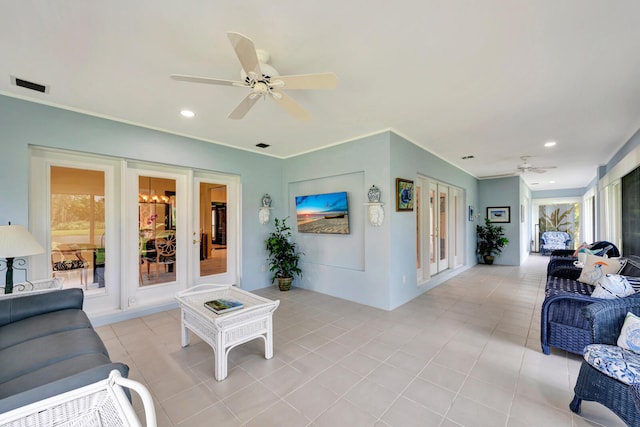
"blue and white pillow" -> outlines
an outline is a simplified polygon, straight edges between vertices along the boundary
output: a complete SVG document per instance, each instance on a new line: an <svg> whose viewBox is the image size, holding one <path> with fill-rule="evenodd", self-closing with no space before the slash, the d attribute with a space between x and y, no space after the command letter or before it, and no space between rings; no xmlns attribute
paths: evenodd
<svg viewBox="0 0 640 427"><path fill-rule="evenodd" d="M640 292L640 277L638 277L622 276L625 277L634 290L636 292Z"/></svg>
<svg viewBox="0 0 640 427"><path fill-rule="evenodd" d="M636 353L640 353L640 318L632 313L628 311L622 329L617 341L617 346Z"/></svg>
<svg viewBox="0 0 640 427"><path fill-rule="evenodd" d="M633 294L636 292L627 279L623 276L615 274L606 274L606 275L597 280L591 296L595 298L610 299L622 298Z"/></svg>

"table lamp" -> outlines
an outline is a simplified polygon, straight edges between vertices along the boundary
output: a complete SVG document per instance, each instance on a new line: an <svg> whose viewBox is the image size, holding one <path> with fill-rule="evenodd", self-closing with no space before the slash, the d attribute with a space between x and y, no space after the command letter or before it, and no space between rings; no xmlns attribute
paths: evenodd
<svg viewBox="0 0 640 427"><path fill-rule="evenodd" d="M44 249L42 247L29 232L26 228L21 225L12 225L9 221L9 225L0 226L0 258L6 258L6 269L5 294L13 293L13 268L14 258L19 257L23 257L43 253Z"/></svg>

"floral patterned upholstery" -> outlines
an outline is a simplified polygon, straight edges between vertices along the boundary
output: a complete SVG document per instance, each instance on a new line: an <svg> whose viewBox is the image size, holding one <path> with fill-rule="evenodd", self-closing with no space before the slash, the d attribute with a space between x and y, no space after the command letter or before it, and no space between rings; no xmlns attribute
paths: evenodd
<svg viewBox="0 0 640 427"><path fill-rule="evenodd" d="M614 345L596 344L592 344L585 347L584 354L584 358L589 365L611 378L618 380L628 385L640 383L640 355Z"/></svg>
<svg viewBox="0 0 640 427"><path fill-rule="evenodd" d="M564 249L569 249L569 245L571 241L571 236L567 232L555 231L547 231L543 232L540 238L540 250L542 254L549 254L555 250Z"/></svg>

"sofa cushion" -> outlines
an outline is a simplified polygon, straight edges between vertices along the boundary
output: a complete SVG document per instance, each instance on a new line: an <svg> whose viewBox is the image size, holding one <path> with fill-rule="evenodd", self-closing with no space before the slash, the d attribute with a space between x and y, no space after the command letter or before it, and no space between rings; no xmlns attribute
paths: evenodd
<svg viewBox="0 0 640 427"><path fill-rule="evenodd" d="M82 309L84 295L82 289L76 288L67 289L37 294L17 295L13 298L0 299L0 326L35 316L50 312L69 309Z"/></svg>
<svg viewBox="0 0 640 427"><path fill-rule="evenodd" d="M625 257L627 260L625 265L620 272L620 274L625 276L640 277L640 256L636 255L630 255Z"/></svg>
<svg viewBox="0 0 640 427"><path fill-rule="evenodd" d="M37 338L17 344L0 351L0 364L3 368L0 372L0 384L62 361L86 354L103 354L108 359L108 352L96 332L92 329L74 329Z"/></svg>
<svg viewBox="0 0 640 427"><path fill-rule="evenodd" d="M0 350L37 338L56 333L75 329L92 328L91 324L87 316L84 311L77 309L69 309L44 314L37 316L27 318L23 320L5 325L0 327Z"/></svg>
<svg viewBox="0 0 640 427"><path fill-rule="evenodd" d="M634 353L630 351L617 346L601 344L590 344L584 348L584 359L593 367L609 377L630 385L640 382L640 355Z"/></svg>
<svg viewBox="0 0 640 427"><path fill-rule="evenodd" d="M627 260L623 258L608 258L587 254L586 260L578 281L594 285L602 277L607 274L618 274L622 270Z"/></svg>
<svg viewBox="0 0 640 427"><path fill-rule="evenodd" d="M589 296L592 294L594 287L595 286L567 278L555 276L548 276L545 288L545 295L547 298L551 296L565 293L578 294Z"/></svg>

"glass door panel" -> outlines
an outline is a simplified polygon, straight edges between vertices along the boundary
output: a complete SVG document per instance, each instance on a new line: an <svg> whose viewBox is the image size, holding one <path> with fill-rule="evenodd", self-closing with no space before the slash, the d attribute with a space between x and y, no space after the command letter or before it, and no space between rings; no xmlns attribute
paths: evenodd
<svg viewBox="0 0 640 427"><path fill-rule="evenodd" d="M441 271L448 268L448 247L449 243L448 228L448 211L449 207L448 192L448 187L440 185L438 185L438 204L439 208L438 215L438 244L439 242L438 251L438 270Z"/></svg>
<svg viewBox="0 0 640 427"><path fill-rule="evenodd" d="M51 270L53 275L64 278L64 287L79 287L89 290L98 290L105 287L105 279L104 275L106 254L105 229L105 171L56 166L50 166L50 216Z"/></svg>
<svg viewBox="0 0 640 427"><path fill-rule="evenodd" d="M200 249L199 278L224 273L228 272L227 271L227 186L223 184L204 182L199 183L200 204L199 208L200 214L200 234L199 239Z"/></svg>
<svg viewBox="0 0 640 427"><path fill-rule="evenodd" d="M434 183L429 183L429 221L430 225L429 230L430 230L429 247L429 257L430 271L431 275L437 274L438 270L437 256L438 240L438 229L437 225L438 211L436 206L437 185Z"/></svg>
<svg viewBox="0 0 640 427"><path fill-rule="evenodd" d="M152 176L140 175L138 179L138 240L140 272L139 277L139 286L148 286L171 282L175 282L178 268L177 262L178 250L176 231L177 208L176 203L176 180Z"/></svg>
<svg viewBox="0 0 640 427"><path fill-rule="evenodd" d="M238 259L239 211L238 207L239 199L239 177L235 176L203 171L194 172L192 188L193 195L191 240L192 244L189 276L194 285L204 283L230 284L241 286L238 277Z"/></svg>

